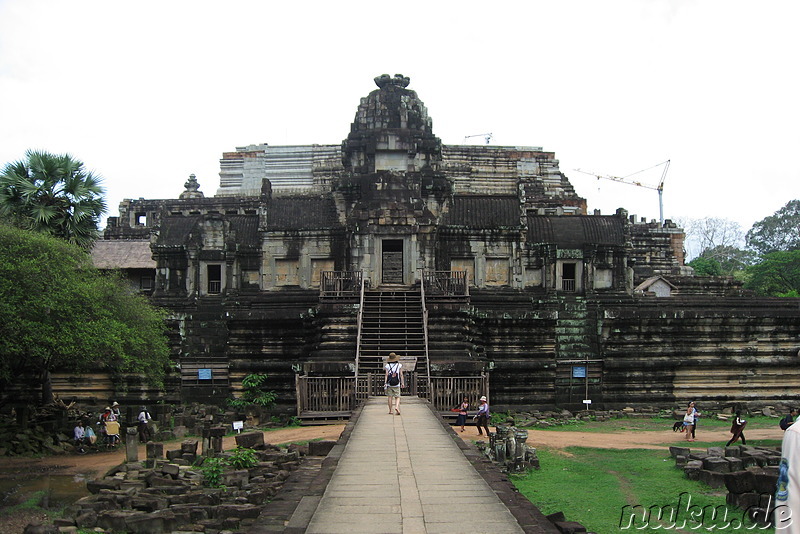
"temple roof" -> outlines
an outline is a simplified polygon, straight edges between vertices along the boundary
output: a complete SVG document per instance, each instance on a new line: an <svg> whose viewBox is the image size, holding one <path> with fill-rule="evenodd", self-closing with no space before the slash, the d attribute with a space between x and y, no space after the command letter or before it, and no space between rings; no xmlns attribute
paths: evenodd
<svg viewBox="0 0 800 534"><path fill-rule="evenodd" d="M549 243L565 248L579 248L590 244L623 246L624 242L623 220L616 216L548 216L528 215L528 243Z"/></svg>
<svg viewBox="0 0 800 534"><path fill-rule="evenodd" d="M520 202L516 196L492 196L470 195L459 195L453 197L452 204L442 220L442 226L459 226L471 228L485 228L516 227L520 226Z"/></svg>
<svg viewBox="0 0 800 534"><path fill-rule="evenodd" d="M152 258L149 239L145 241L135 240L100 240L95 242L91 251L91 255L94 266L99 269L155 269L156 263Z"/></svg>
<svg viewBox="0 0 800 534"><path fill-rule="evenodd" d="M329 197L274 197L267 208L267 222L268 230L299 230L328 229L340 226L335 204L333 199Z"/></svg>

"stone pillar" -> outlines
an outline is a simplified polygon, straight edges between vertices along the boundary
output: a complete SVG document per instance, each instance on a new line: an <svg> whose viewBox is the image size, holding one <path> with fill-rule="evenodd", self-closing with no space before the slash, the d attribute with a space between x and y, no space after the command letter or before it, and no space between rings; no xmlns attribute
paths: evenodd
<svg viewBox="0 0 800 534"><path fill-rule="evenodd" d="M126 462L138 462L138 432L136 427L128 427L126 435Z"/></svg>

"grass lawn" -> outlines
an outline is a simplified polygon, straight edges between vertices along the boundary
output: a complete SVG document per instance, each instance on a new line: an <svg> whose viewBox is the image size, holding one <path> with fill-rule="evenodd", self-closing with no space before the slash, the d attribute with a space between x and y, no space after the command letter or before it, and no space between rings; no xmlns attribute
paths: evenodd
<svg viewBox="0 0 800 534"><path fill-rule="evenodd" d="M741 510L725 505L725 488L714 489L701 482L688 480L682 470L675 467L674 458L662 451L637 449L631 450L598 449L573 447L565 450L537 449L542 468L526 475L512 476L512 480L521 492L545 514L564 512L566 519L580 522L590 531L602 534L618 532L658 530L680 532L701 532L730 533L751 531L774 533L774 529L746 528L754 525ZM651 519L646 522L644 517L649 510ZM661 521L656 520L661 509Z"/></svg>

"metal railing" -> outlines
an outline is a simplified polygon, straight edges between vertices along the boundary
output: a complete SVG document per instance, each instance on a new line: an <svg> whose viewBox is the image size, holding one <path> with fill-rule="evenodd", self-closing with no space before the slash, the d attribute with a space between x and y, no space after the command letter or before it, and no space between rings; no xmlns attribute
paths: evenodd
<svg viewBox="0 0 800 534"><path fill-rule="evenodd" d="M356 379L356 384L359 374L359 370L361 351L361 342L363 319L363 315L365 295L365 281L362 276L360 291L359 306L357 317L357 337L356 344L355 367L354 375Z"/></svg>

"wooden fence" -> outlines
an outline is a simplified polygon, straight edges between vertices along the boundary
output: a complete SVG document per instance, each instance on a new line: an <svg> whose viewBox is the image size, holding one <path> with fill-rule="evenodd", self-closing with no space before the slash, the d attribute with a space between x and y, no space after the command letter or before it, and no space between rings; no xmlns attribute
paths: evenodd
<svg viewBox="0 0 800 534"><path fill-rule="evenodd" d="M308 412L341 412L353 410L357 404L371 396L384 396L384 375L378 372L359 376L357 384L354 376L333 377L296 376L297 400L297 411L298 415ZM445 411L458 405L465 395L473 405L481 395L488 395L488 376L484 374L479 376L453 377L431 376L429 385L427 377L408 372L405 377L406 385L402 392L405 395L417 396L428 399L437 411Z"/></svg>

